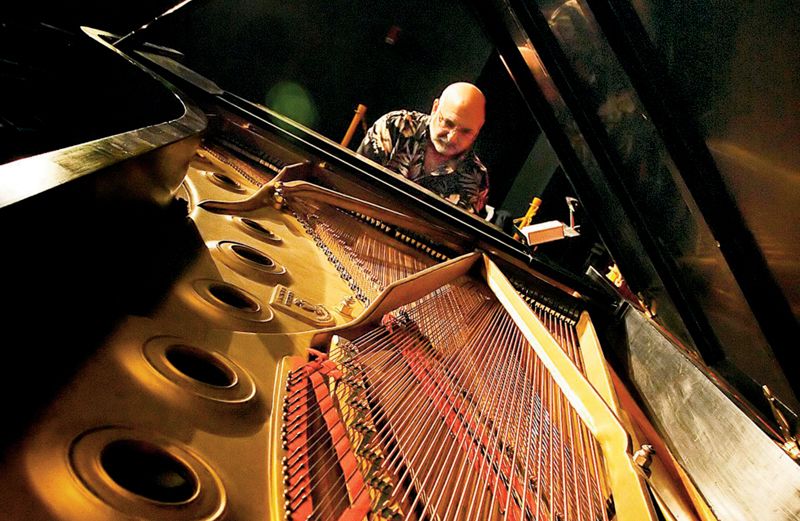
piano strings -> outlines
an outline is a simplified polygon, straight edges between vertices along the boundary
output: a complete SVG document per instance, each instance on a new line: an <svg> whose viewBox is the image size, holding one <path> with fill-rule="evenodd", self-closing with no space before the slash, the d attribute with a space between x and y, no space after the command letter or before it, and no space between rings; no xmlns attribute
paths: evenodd
<svg viewBox="0 0 800 521"><path fill-rule="evenodd" d="M545 306L534 303L533 310L537 317L544 325L564 351L583 374L585 374L583 360L580 352L575 320Z"/></svg>
<svg viewBox="0 0 800 521"><path fill-rule="evenodd" d="M339 271L344 276L352 277L352 286L360 300L366 305L385 288L392 283L414 274L435 264L435 260L384 234L378 235L375 229L348 213L329 205L316 204L311 211L306 204L297 204L292 209L309 234L317 240L317 244L326 252L333 263L343 266ZM584 371L575 328L576 320L566 314L542 304L534 298L528 297L528 301L537 316L582 372ZM381 228L382 224L378 222L376 227Z"/></svg>
<svg viewBox="0 0 800 521"><path fill-rule="evenodd" d="M599 447L500 303L481 285L473 281L444 287L427 297L387 315L380 326L354 340L337 339L329 354L291 373L286 397L284 434L287 489L287 514L290 519L347 519L363 510L365 503L378 519L609 519L603 498L608 497ZM311 426L324 424L327 428L312 431Z"/></svg>

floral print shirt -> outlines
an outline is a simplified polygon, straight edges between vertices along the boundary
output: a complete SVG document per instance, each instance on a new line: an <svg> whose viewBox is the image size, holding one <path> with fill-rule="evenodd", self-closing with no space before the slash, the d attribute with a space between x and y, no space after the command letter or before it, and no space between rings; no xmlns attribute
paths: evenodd
<svg viewBox="0 0 800 521"><path fill-rule="evenodd" d="M419 184L453 203L474 213L483 214L489 189L487 170L471 148L458 157L447 161L431 172L425 172L423 168L426 147L431 145L428 135L429 115L413 111L400 110L387 113L376 121L368 131L357 152Z"/></svg>

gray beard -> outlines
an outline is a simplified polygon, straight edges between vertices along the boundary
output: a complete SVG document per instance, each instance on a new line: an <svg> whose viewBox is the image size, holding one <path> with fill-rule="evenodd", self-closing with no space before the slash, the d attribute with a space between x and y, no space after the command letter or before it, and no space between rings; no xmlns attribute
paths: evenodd
<svg viewBox="0 0 800 521"><path fill-rule="evenodd" d="M432 139L432 143L434 144L434 147L439 154L446 155L452 155L450 151L451 149L446 142L439 139Z"/></svg>

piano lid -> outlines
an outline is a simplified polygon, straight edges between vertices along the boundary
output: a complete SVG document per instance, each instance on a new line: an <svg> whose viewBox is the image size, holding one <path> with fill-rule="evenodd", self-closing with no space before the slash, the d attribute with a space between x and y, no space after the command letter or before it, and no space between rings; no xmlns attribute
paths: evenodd
<svg viewBox="0 0 800 521"><path fill-rule="evenodd" d="M0 103L0 208L7 206L113 165L175 143L188 136L194 136L204 129L206 121L203 114L187 106L148 71L125 62L113 49L104 48L82 35L43 24L12 22L1 25L3 93ZM134 190L129 186L119 190L127 196L156 197L158 204L165 204L173 195L182 178L183 165L176 165L166 177L154 176Z"/></svg>
<svg viewBox="0 0 800 521"><path fill-rule="evenodd" d="M567 1L527 3L511 0L495 4L503 20L497 28L507 65L537 110L537 116L628 283L656 316L662 315L666 326L681 337L680 324L700 358L755 403L764 405L761 386L767 385L797 412L798 360L794 342L798 332L798 270L796 250L798 193L791 180L798 170L797 122L787 117L800 94L786 79L791 67L782 50L770 56L761 67L775 79L769 86L781 95L765 97L754 87L763 82L751 76L747 65L761 60L763 29L748 23L744 5L737 14L715 12L723 31L718 33L705 12L679 18L678 9L650 2L619 6L610 2ZM781 30L771 31L775 50L798 45L787 37L796 21L783 21L777 3L763 7ZM721 51L715 61L701 63L706 45ZM751 125L772 137L752 139L744 129ZM770 146L756 146L757 141L770 141ZM732 108L745 102L752 109ZM696 77L709 83L698 87Z"/></svg>

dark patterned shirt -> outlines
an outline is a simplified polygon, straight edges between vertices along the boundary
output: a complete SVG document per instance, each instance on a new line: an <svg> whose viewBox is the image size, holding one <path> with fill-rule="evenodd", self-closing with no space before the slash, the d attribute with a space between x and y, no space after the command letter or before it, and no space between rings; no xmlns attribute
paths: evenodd
<svg viewBox="0 0 800 521"><path fill-rule="evenodd" d="M472 212L483 214L489 189L487 170L472 150L468 150L456 158L450 159L431 172L424 172L423 167L426 147L430 144L428 133L429 115L413 111L400 110L388 113L377 120L368 131L357 152L419 184L455 204Z"/></svg>

